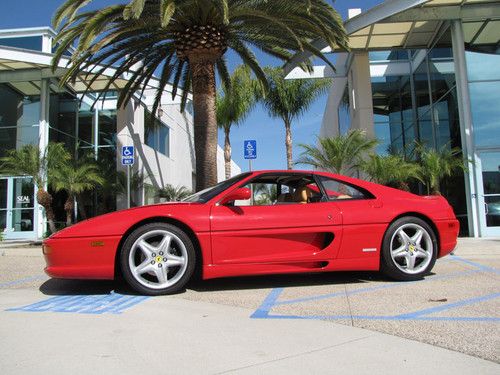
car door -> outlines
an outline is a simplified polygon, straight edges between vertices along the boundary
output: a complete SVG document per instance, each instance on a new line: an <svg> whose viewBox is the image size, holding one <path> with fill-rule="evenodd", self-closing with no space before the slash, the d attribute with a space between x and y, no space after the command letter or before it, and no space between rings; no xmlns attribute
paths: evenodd
<svg viewBox="0 0 500 375"><path fill-rule="evenodd" d="M232 206L228 205L214 205L211 210L211 231L213 264L292 262L323 261L335 257L340 243L342 226L341 225L342 218L336 205L329 202L306 203L282 202L270 201L263 204L255 204L256 200L261 199L262 195L255 197L254 191L253 204Z"/></svg>
<svg viewBox="0 0 500 375"><path fill-rule="evenodd" d="M387 226L387 222L382 214L383 206L382 202L363 188L335 179L323 176L319 176L318 181L323 187L325 196L333 203L337 206L342 218L342 245L337 257L339 259L379 259L380 255L380 247L385 230Z"/></svg>

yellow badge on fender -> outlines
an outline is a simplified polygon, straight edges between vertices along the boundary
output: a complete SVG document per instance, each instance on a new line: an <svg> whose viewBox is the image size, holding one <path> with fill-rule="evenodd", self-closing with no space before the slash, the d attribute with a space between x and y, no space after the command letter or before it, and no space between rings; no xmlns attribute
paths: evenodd
<svg viewBox="0 0 500 375"><path fill-rule="evenodd" d="M92 241L91 243L91 247L103 247L104 245L104 241Z"/></svg>

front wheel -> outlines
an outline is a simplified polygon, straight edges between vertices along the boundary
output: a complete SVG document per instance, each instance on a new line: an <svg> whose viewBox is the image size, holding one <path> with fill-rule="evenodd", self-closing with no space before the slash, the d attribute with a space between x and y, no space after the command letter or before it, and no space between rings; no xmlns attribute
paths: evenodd
<svg viewBox="0 0 500 375"><path fill-rule="evenodd" d="M405 281L411 281L420 279L431 271L435 263L437 256L438 246L436 236L433 230L426 222L419 218L409 216L398 219L389 226L384 237L382 249L382 256L381 271L393 279Z"/></svg>
<svg viewBox="0 0 500 375"><path fill-rule="evenodd" d="M164 223L150 223L142 226L132 232L124 242L120 261L124 278L133 289L142 294L153 295L161 295L179 292L185 285L193 274L196 258L193 244L189 237L177 227Z"/></svg>

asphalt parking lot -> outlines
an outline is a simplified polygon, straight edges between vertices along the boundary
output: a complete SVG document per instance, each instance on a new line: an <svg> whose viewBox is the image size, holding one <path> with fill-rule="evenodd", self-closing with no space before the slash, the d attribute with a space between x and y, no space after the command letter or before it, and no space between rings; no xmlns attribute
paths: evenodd
<svg viewBox="0 0 500 375"><path fill-rule="evenodd" d="M123 315L139 314L144 306L165 305L166 302L184 300L218 306L244 308L246 319L276 326L285 321L295 321L304 325L317 321L327 321L347 326L367 329L417 341L500 363L500 240L483 240L461 239L455 255L438 260L432 274L421 281L404 283L387 280L377 273L353 272L220 279L198 282L189 286L185 292L175 296L150 298L135 295L124 286L113 282L58 280L49 279L43 272L44 263L39 247L0 247L0 295L2 299L0 317L5 314L18 315L29 325L30 320L35 321L40 314L61 314L66 319L82 315L103 316L107 320ZM6 327L0 325L0 330L5 334Z"/></svg>

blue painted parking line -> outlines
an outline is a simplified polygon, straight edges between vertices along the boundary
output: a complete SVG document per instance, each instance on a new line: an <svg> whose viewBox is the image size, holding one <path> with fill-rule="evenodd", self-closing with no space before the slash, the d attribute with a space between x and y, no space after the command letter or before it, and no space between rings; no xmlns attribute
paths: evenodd
<svg viewBox="0 0 500 375"><path fill-rule="evenodd" d="M451 260L457 261L471 266L482 271L500 274L500 270L499 269L483 265L463 258L458 256L450 256Z"/></svg>
<svg viewBox="0 0 500 375"><path fill-rule="evenodd" d="M411 313L398 315L395 317L398 318L409 319L427 315L434 313L443 311L455 308L474 304L493 299L500 297L500 293L494 293L488 295L477 297L472 298L442 305L430 308L425 309Z"/></svg>
<svg viewBox="0 0 500 375"><path fill-rule="evenodd" d="M475 317L461 316L446 317L438 316L432 316L432 314L500 298L500 293L495 293L454 302L409 313L385 316L373 315L295 315L271 314L271 310L275 307L339 297L345 297L358 294L375 292L384 289L409 286L418 283L435 281L445 279L449 279L482 272L499 273L498 269L482 265L456 256L452 256L452 260L462 262L474 267L474 270L456 272L445 275L433 276L420 281L401 283L394 283L352 290L287 300L279 300L279 299L285 288L276 288L272 290L251 316L251 318L260 319L311 319L332 320L355 319L378 320L416 320L439 321L461 321L470 322L479 321L500 322L500 317L484 316Z"/></svg>
<svg viewBox="0 0 500 375"><path fill-rule="evenodd" d="M123 295L113 292L107 295L87 295L65 296L57 296L29 305L16 308L7 309L7 311L42 312L59 312L68 313L91 314L102 314L104 313L119 314L149 298L146 296L135 296Z"/></svg>
<svg viewBox="0 0 500 375"><path fill-rule="evenodd" d="M364 293L372 292L384 289L396 288L401 287L409 286L416 283L428 282L433 281L445 279L458 277L471 274L481 272L478 270L472 270L470 271L461 271L444 275L435 276L422 280L410 282L398 283L394 283L370 287L347 291L337 292L329 294L306 297L295 299L283 301L278 301L274 304L279 305L293 304L312 301L332 298L337 297L341 297L346 295L354 295Z"/></svg>

